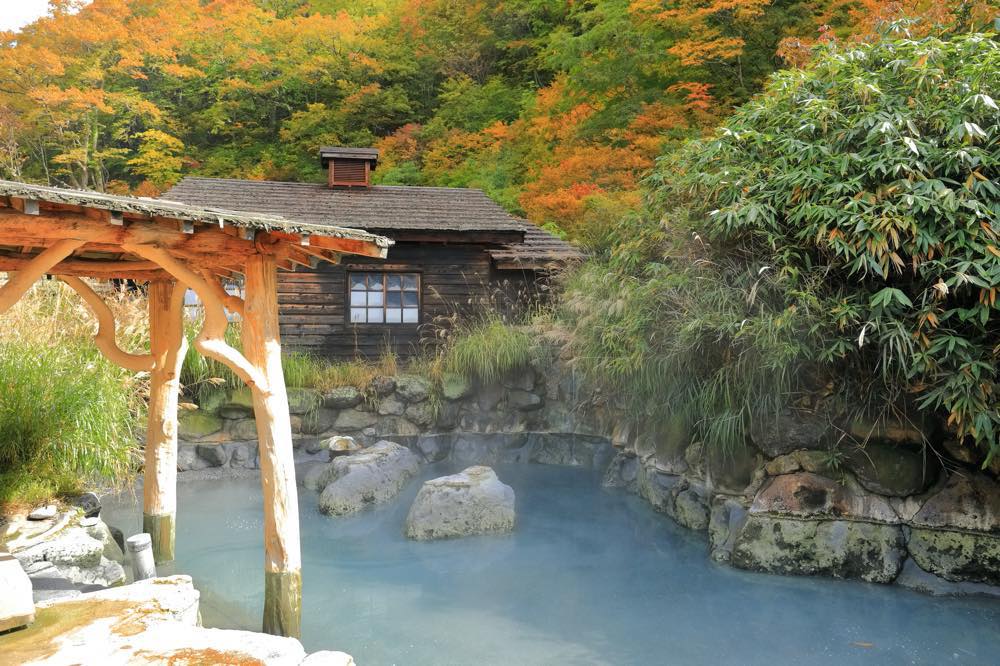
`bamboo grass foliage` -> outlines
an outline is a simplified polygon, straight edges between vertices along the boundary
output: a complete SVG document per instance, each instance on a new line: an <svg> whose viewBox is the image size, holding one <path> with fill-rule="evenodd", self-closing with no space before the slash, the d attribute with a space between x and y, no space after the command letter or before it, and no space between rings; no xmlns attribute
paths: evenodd
<svg viewBox="0 0 1000 666"><path fill-rule="evenodd" d="M443 367L447 371L479 380L486 384L498 382L517 369L525 367L530 363L533 345L532 337L523 329L505 324L499 317L493 316L467 325L456 332L444 350Z"/></svg>
<svg viewBox="0 0 1000 666"><path fill-rule="evenodd" d="M886 39L875 44L824 45L810 66L777 74L760 96L740 109L716 134L663 158L648 182L648 211L596 262L572 278L561 314L571 326L585 369L649 414L682 413L707 443L729 447L744 441L756 419L769 418L785 406L832 401L842 410L884 415L911 405L935 423L940 437L954 437L979 450L987 461L1000 450L998 289L1000 285L1000 47L992 36L971 34L948 39Z"/></svg>

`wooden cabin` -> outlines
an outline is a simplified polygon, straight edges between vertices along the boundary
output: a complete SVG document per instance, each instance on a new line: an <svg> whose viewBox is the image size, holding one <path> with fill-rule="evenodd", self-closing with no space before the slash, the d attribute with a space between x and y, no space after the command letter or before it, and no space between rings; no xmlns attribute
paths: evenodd
<svg viewBox="0 0 1000 666"><path fill-rule="evenodd" d="M279 274L280 334L286 346L333 358L376 357L387 347L405 358L460 316L490 308L508 310L543 293L546 279L553 271L582 256L574 247L532 224L512 216L478 189L371 185L371 174L377 167L378 151L372 149L322 148L320 158L329 176L324 184L187 177L162 197L190 205L274 214L305 223L356 228L386 236L395 241L386 260L352 257L337 265L319 264Z"/></svg>

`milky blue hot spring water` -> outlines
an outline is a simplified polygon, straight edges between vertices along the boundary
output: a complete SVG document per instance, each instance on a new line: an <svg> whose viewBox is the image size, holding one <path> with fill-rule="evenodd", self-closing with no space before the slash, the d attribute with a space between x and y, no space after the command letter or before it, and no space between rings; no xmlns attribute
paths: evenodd
<svg viewBox="0 0 1000 666"><path fill-rule="evenodd" d="M537 465L497 465L497 474L517 492L518 523L514 535L413 543L402 535L403 520L420 484L415 480L392 504L349 518L331 518L318 513L316 493L300 490L303 567L303 642L307 650L338 649L352 654L360 666L591 664L1000 664L1000 600L935 598L893 587L815 578L794 578L740 572L709 561L704 537L680 528L639 499L619 490L602 488L599 475L587 470ZM259 629L263 594L262 497L258 479L182 482L178 486L177 562L160 573L182 572L192 575L202 594L202 618L207 627ZM131 494L105 501L104 519L130 534L141 524L140 500ZM457 471L445 464L424 468L422 480Z"/></svg>

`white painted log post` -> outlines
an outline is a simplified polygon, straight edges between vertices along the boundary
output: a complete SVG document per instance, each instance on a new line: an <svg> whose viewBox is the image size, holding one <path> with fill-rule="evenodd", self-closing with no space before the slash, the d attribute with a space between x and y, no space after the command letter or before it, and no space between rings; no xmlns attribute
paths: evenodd
<svg viewBox="0 0 1000 666"><path fill-rule="evenodd" d="M245 273L245 317L243 321L242 337L245 358L263 374L266 384L253 387L252 392L259 443L260 466L264 506L265 570L265 600L263 618L263 631L277 635L299 637L301 620L301 564L297 494L288 402L282 367L278 315L276 266L275 257L268 255L253 255L247 261Z"/></svg>
<svg viewBox="0 0 1000 666"><path fill-rule="evenodd" d="M145 452L144 485L143 531L151 536L153 556L157 563L173 560L175 551L178 403L180 373L186 349L186 341L183 330L183 288L168 280L156 280L149 283L149 307L150 345L153 364L150 381L150 394Z"/></svg>

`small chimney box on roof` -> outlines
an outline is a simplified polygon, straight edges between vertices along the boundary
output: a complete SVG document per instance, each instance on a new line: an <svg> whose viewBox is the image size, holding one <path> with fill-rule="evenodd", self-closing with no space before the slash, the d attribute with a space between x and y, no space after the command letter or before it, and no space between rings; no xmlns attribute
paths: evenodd
<svg viewBox="0 0 1000 666"><path fill-rule="evenodd" d="M321 147L320 152L323 167L328 170L328 184L331 188L336 187L370 187L370 174L376 167L379 154L378 149L366 148L332 147Z"/></svg>

